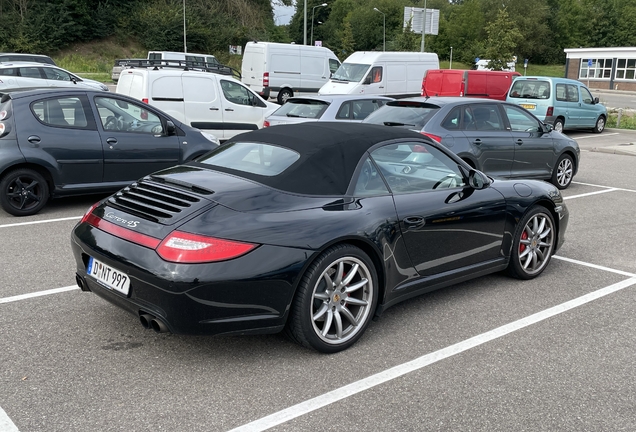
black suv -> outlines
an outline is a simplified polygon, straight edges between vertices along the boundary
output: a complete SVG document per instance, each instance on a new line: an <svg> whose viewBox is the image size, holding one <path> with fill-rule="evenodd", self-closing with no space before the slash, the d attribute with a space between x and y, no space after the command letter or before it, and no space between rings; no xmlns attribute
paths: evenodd
<svg viewBox="0 0 636 432"><path fill-rule="evenodd" d="M115 191L152 172L182 163L219 146L215 137L186 125L155 108L133 98L121 95L90 90L38 88L18 90L0 93L0 205L6 212L18 216L35 214L43 208L50 197L110 192Z"/></svg>

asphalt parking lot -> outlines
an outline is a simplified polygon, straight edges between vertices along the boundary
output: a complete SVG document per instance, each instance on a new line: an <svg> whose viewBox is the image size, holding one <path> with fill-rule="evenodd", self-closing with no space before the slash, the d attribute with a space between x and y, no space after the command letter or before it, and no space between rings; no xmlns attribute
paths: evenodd
<svg viewBox="0 0 636 432"><path fill-rule="evenodd" d="M0 365L0 432L55 431L262 431L424 431L636 431L636 217L635 157L629 153L636 139L636 132L609 130L600 135L581 132L571 133L582 149L581 166L572 186L564 192L571 215L565 244L540 278L524 282L495 274L425 295L390 308L351 349L334 355L321 355L293 344L280 335L233 337L185 337L146 331L136 318L89 293L79 292L74 283L75 264L70 251L70 230L97 197L58 200L34 217L14 218L0 211Z"/></svg>

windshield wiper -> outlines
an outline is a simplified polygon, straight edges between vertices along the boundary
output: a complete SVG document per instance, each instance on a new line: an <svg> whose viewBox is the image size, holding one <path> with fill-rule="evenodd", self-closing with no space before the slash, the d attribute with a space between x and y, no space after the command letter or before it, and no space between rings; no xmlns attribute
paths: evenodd
<svg viewBox="0 0 636 432"><path fill-rule="evenodd" d="M285 115L288 117L292 117L299 118L302 116L298 115L289 113Z"/></svg>
<svg viewBox="0 0 636 432"><path fill-rule="evenodd" d="M330 79L333 81L347 82L351 82L351 80L343 78L339 78L333 77Z"/></svg>
<svg viewBox="0 0 636 432"><path fill-rule="evenodd" d="M413 124L408 124L397 122L390 122L386 121L388 122L383 122L384 125L389 126L416 126Z"/></svg>

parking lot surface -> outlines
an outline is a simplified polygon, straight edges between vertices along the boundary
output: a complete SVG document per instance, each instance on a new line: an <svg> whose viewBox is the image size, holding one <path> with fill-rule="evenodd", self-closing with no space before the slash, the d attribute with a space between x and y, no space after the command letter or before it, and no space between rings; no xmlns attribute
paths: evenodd
<svg viewBox="0 0 636 432"><path fill-rule="evenodd" d="M636 141L636 133L609 130L599 136L580 131L570 134L581 144L581 166L572 186L563 192L571 215L565 243L541 277L526 282L495 274L424 295L391 308L377 321L371 323L363 338L349 350L333 355L321 355L293 344L280 335L232 337L194 337L160 334L144 329L136 318L89 293L81 292L74 285L75 264L70 251L70 232L88 206L101 197L87 197L55 201L36 216L16 219L0 211L0 334L0 432L22 431L254 431L457 430L490 431L636 431L636 370L635 366L636 328L636 184L633 155L598 150Z"/></svg>

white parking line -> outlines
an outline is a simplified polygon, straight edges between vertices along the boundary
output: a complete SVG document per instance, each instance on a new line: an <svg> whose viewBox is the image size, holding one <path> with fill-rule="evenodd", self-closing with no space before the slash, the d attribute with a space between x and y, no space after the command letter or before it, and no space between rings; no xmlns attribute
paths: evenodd
<svg viewBox="0 0 636 432"><path fill-rule="evenodd" d="M0 406L0 432L19 432L18 428L15 425L10 419L3 409Z"/></svg>
<svg viewBox="0 0 636 432"><path fill-rule="evenodd" d="M589 196L599 194L616 191L619 189L613 188L609 188L611 189L606 189L604 190L586 193L577 195L569 196L563 198L564 200L577 198Z"/></svg>
<svg viewBox="0 0 636 432"><path fill-rule="evenodd" d="M636 190L623 188L614 187L602 185L593 184L581 182L572 181L573 184L583 185L586 186L602 188L619 190L622 191L632 192L636 192Z"/></svg>
<svg viewBox="0 0 636 432"><path fill-rule="evenodd" d="M573 139L577 140L582 139L593 138L597 138L600 136L598 135L587 135L589 136L584 136L573 138ZM607 136L618 135L621 133L606 133L602 135L604 136L603 137Z"/></svg>
<svg viewBox="0 0 636 432"><path fill-rule="evenodd" d="M633 277L529 316L484 333L402 364L329 392L231 430L230 432L260 432L289 421L301 416L399 377L460 353L481 345L570 310L577 307L636 284L636 277Z"/></svg>
<svg viewBox="0 0 636 432"><path fill-rule="evenodd" d="M636 277L636 274L627 272L621 270L609 268L607 267L585 262L577 260L556 255L554 255L553 258L571 263L589 267L592 268L605 271L614 273L629 277Z"/></svg>
<svg viewBox="0 0 636 432"><path fill-rule="evenodd" d="M10 297L0 298L0 304L13 302L33 298L53 294L79 289L78 285L69 286L60 288L46 290L20 295ZM2 432L1 428L0 432Z"/></svg>
<svg viewBox="0 0 636 432"><path fill-rule="evenodd" d="M6 228L20 226L38 224L54 222L80 219L83 217L81 216L74 216L76 217L71 217L52 219L34 221L17 223L0 225L0 228Z"/></svg>

